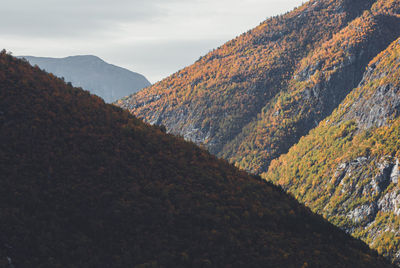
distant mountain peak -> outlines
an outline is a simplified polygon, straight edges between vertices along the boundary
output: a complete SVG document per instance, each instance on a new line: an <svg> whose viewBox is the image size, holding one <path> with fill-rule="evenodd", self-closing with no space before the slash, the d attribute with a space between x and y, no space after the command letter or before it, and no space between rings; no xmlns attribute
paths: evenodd
<svg viewBox="0 0 400 268"><path fill-rule="evenodd" d="M149 81L142 75L131 71L127 69L110 64L97 56L93 55L77 55L60 58L25 56L21 56L18 58L24 58L29 61L32 65L37 65L41 68L59 77L63 77L66 82L70 82L75 86L81 87L86 90L101 97L107 102L111 102L134 93L143 88L151 85Z"/></svg>
<svg viewBox="0 0 400 268"><path fill-rule="evenodd" d="M61 59L68 60L75 60L80 61L78 60L85 61L95 61L108 63L99 57L94 55L76 55L74 56L68 56Z"/></svg>

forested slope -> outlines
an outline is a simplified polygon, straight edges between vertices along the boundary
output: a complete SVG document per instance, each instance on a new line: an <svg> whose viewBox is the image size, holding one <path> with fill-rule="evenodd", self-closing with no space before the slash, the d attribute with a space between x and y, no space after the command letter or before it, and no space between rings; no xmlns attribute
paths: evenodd
<svg viewBox="0 0 400 268"><path fill-rule="evenodd" d="M273 156L285 151L287 146L283 146L266 159L261 159L262 163L256 163L257 159L241 161L247 154L248 146L257 146L255 150L264 151L270 150L263 142L248 144L243 136L257 135L258 129L246 127L250 124L257 124L259 116L268 111L280 93L289 89L291 79L300 66L301 60L307 57L355 19L371 8L373 0L326 0L322 1L311 1L289 13L266 20L257 27L216 49L208 54L192 65L174 74L153 86L117 102L118 105L129 110L134 114L152 124L165 125L168 132L181 135L187 139L203 145L212 153L225 157L240 164L241 167L254 172L267 164ZM390 40L392 33L380 40L377 38L378 48L372 51L367 51L367 57L376 56L380 47L384 48L398 36ZM386 28L381 30L389 32ZM292 144L298 139L294 138Z"/></svg>

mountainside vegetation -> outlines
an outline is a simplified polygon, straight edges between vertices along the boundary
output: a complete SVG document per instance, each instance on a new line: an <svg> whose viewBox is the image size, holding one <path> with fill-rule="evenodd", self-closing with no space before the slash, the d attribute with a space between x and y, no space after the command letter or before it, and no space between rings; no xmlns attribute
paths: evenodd
<svg viewBox="0 0 400 268"><path fill-rule="evenodd" d="M168 132L181 135L186 139L205 146L210 152L219 156L230 155L230 152L239 151L240 141L233 141L243 130L245 126L257 120L257 115L270 106L277 94L287 89L290 80L297 68L299 62L330 39L350 22L371 8L373 0L326 0L324 1L311 1L289 13L268 19L260 25L208 54L192 65L174 74L160 82L127 98L117 101L118 105L129 110L134 114L152 124L165 125ZM385 36L381 43L384 49L392 40ZM253 165L241 167L251 171L257 170ZM223 147L231 142L228 148Z"/></svg>
<svg viewBox="0 0 400 268"><path fill-rule="evenodd" d="M361 80L366 66L372 58L400 35L400 19L395 16L378 14L366 11L363 15L353 21L346 27L299 62L299 68L294 74L286 89L278 93L268 105L263 108L257 119L244 128L241 134L224 147L222 156L237 164L241 168L257 173L266 171L271 160L285 152L303 136L336 108L345 97Z"/></svg>
<svg viewBox="0 0 400 268"><path fill-rule="evenodd" d="M310 211L272 184L237 169L193 144L165 133L163 128L148 125L120 108L107 104L100 98L66 84L60 79L9 55L3 51L0 57L0 267L7 267L378 267L391 267L391 265L362 242L351 237Z"/></svg>
<svg viewBox="0 0 400 268"><path fill-rule="evenodd" d="M333 223L365 241L381 253L393 259L396 263L400 265L400 188L399 183L400 131L400 40L399 38L370 63L360 85L349 94L336 110L298 143L290 149L289 153L272 162L268 172L264 173L263 177L280 185L313 210L323 215Z"/></svg>

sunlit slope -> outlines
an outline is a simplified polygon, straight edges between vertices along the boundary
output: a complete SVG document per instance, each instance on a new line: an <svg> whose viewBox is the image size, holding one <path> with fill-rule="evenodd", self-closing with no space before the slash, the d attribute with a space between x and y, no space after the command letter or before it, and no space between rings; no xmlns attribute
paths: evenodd
<svg viewBox="0 0 400 268"><path fill-rule="evenodd" d="M350 93L336 110L298 143L290 149L289 153L272 162L268 172L263 174L266 179L280 185L294 195L297 199L324 216L333 223L365 241L372 247L400 263L399 229L400 225L400 190L399 186L400 126L400 39L398 39L370 63L360 85Z"/></svg>
<svg viewBox="0 0 400 268"><path fill-rule="evenodd" d="M265 172L271 160L288 151L301 137L305 135L336 108L349 92L359 84L370 60L383 50L394 40L400 36L400 19L396 16L382 12L365 11L363 15L349 23L346 27L300 61L297 69L285 89L279 92L261 111L256 120L244 127L241 134L225 146L220 155L235 163L241 168L257 173Z"/></svg>
<svg viewBox="0 0 400 268"><path fill-rule="evenodd" d="M237 150L241 140L235 141L235 137L242 132L245 126L257 119L257 115L262 113L262 109L270 104L280 92L287 90L290 81L299 66L300 61L330 39L350 22L370 8L374 1L356 0L325 0L323 1L311 1L289 13L269 19L253 29L207 54L192 65L174 74L153 86L127 98L121 100L116 103L149 123L166 126L168 132L181 135L187 139L206 146L212 153L221 156ZM230 148L223 147L231 142Z"/></svg>

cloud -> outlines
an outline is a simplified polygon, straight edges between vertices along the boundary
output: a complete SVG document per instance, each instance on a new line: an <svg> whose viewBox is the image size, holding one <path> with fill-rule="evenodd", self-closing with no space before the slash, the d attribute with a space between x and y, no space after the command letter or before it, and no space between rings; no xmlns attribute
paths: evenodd
<svg viewBox="0 0 400 268"><path fill-rule="evenodd" d="M1 6L0 13L0 45L18 55L26 55L56 57L87 54L97 55L111 63L142 73L154 82L190 64L213 48L256 26L270 16L283 13L301 4L302 0L56 0L11 0Z"/></svg>
<svg viewBox="0 0 400 268"><path fill-rule="evenodd" d="M13 0L2 6L0 13L0 31L2 35L15 36L24 35L24 36L55 38L68 36L72 38L85 36L106 35L118 31L120 25L137 22L145 23L168 15L168 10L163 7L163 0L115 0L111 1L107 0L40 0L36 1L26 0ZM172 0L171 3L179 2L184 0Z"/></svg>
<svg viewBox="0 0 400 268"><path fill-rule="evenodd" d="M230 23L227 18L237 16L237 22L253 19L263 19L269 15L279 13L296 3L300 3L300 0L285 0L281 1L273 0L186 0L75 0L14 0L2 5L0 13L0 34L8 36L29 36L37 38L51 38L66 37L73 38L114 36L128 27L138 27L167 24L182 25L192 25L199 21L211 22L219 21L221 24L225 22ZM266 14L260 16L260 13Z"/></svg>

